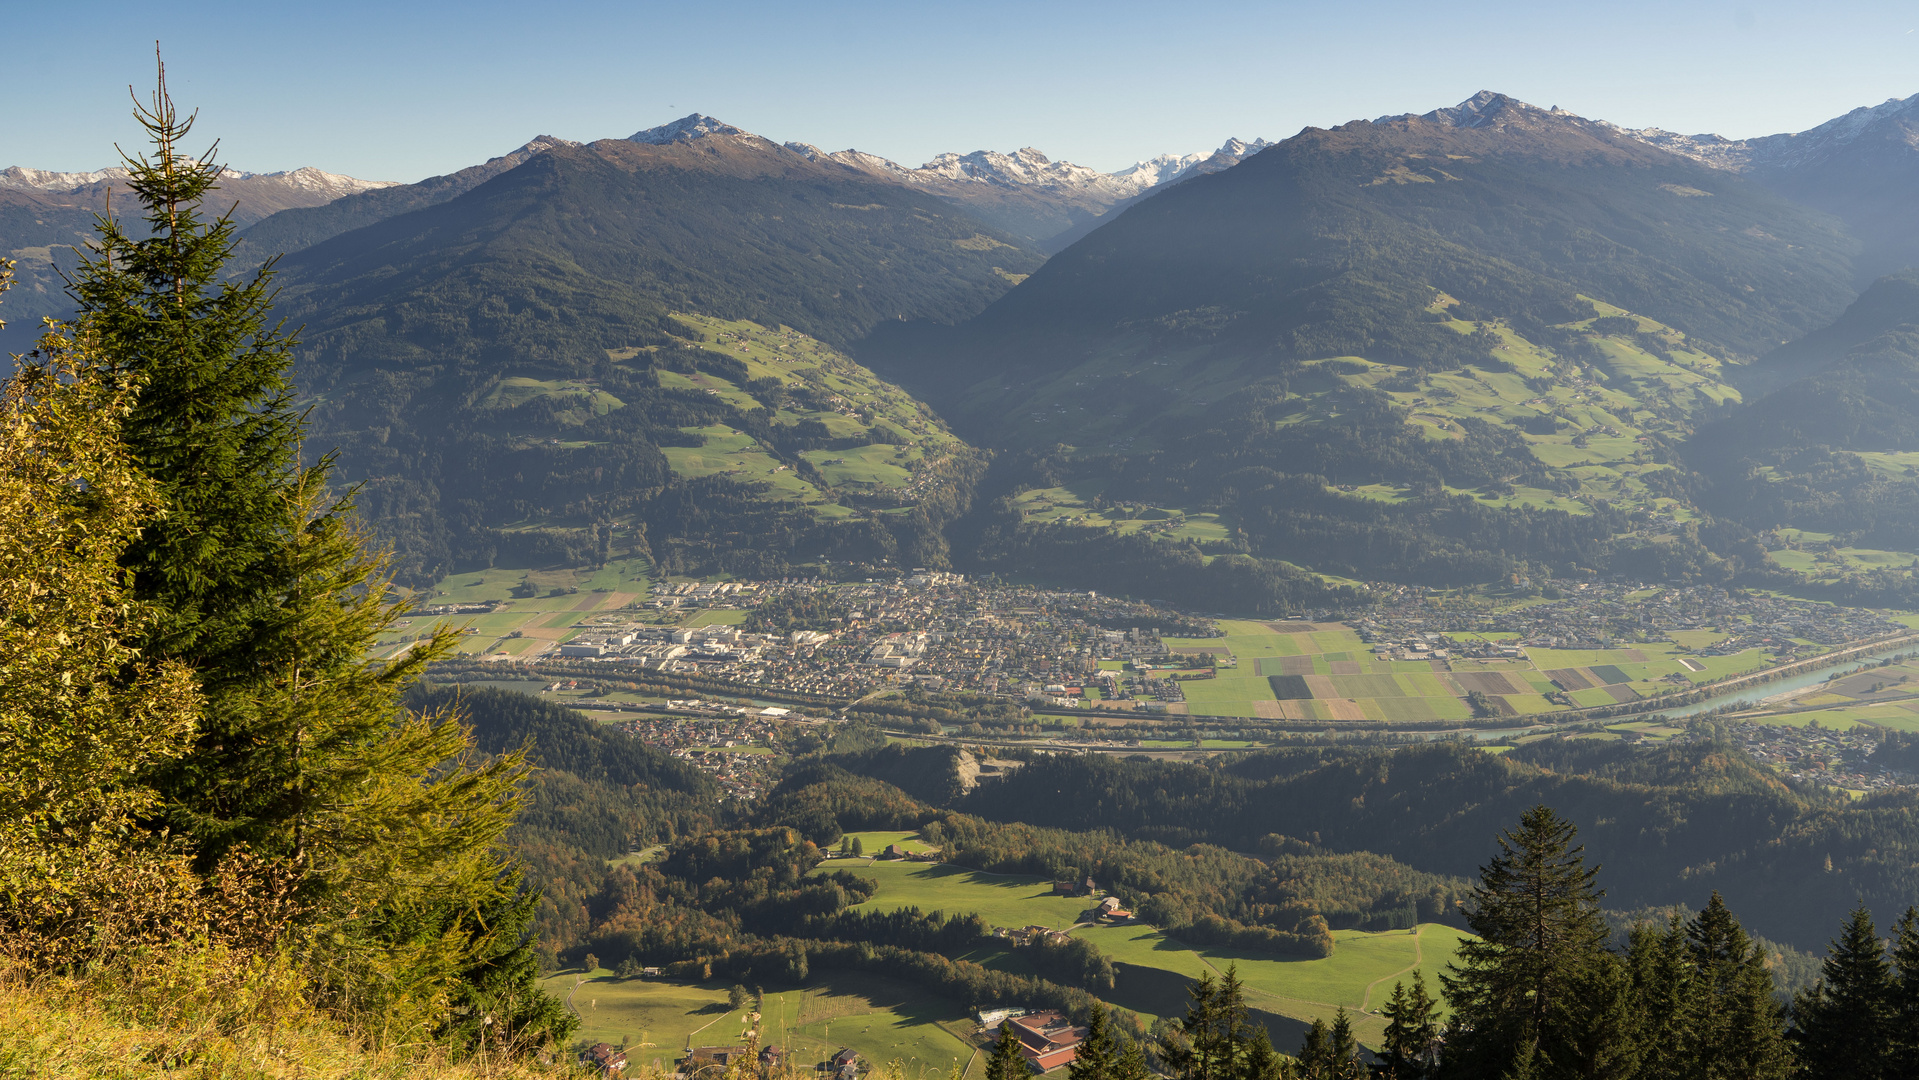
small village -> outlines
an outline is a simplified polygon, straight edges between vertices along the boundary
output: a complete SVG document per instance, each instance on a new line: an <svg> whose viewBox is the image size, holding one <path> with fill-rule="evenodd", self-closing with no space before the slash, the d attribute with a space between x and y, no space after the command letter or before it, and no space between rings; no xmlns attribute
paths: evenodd
<svg viewBox="0 0 1919 1080"><path fill-rule="evenodd" d="M1751 756L1790 780L1837 789L1864 792L1911 786L1918 778L1909 773L1874 764L1870 759L1879 744L1878 728L1863 726L1842 730L1812 724L1796 726L1741 721L1730 724L1729 730Z"/></svg>
<svg viewBox="0 0 1919 1080"><path fill-rule="evenodd" d="M900 582L833 585L814 580L660 586L648 609L673 614L749 609L778 598L821 593L846 611L845 624L829 629L797 629L782 633L753 633L736 624L660 625L612 612L590 616L577 625L577 633L551 649L548 658L588 661L641 672L679 673L787 692L853 698L893 685L913 684L937 691L985 694L1050 704L1076 704L1090 682L1101 701L1166 704L1185 700L1175 680L1152 675L1153 662L1168 656L1160 633L1205 637L1217 633L1210 622L1134 602L1084 593L974 584L955 574L920 572Z"/></svg>

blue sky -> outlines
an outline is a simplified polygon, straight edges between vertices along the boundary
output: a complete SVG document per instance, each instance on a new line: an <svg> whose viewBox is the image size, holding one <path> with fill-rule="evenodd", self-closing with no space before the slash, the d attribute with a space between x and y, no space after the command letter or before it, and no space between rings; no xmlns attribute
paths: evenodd
<svg viewBox="0 0 1919 1080"><path fill-rule="evenodd" d="M70 170L109 164L114 143L138 140L126 106L126 85L150 86L152 42L161 40L177 101L201 109L201 133L223 139L223 161L262 172L311 164L364 177L410 181L470 165L543 133L581 140L620 136L698 110L775 139L863 149L915 165L941 151L1036 146L1051 155L1110 170L1158 153L1209 149L1230 136L1284 138L1302 128L1452 104L1483 88L1621 123L1746 136L1805 128L1853 108L1919 92L1919 7L1907 2L1503 3L972 3L458 3L334 0L317 3L28 4L0 3L0 69L9 73L0 110L0 163Z"/></svg>

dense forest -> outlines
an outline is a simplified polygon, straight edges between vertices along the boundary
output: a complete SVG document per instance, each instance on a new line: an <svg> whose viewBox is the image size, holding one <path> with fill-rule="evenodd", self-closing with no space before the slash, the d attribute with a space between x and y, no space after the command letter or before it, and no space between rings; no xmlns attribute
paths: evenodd
<svg viewBox="0 0 1919 1080"><path fill-rule="evenodd" d="M1919 889L1911 840L1919 807L1908 793L1882 794L1854 802L1788 786L1727 740L1708 737L1647 752L1616 744L1550 741L1497 756L1451 742L1400 749L1314 746L1241 755L1211 766L1073 756L1044 756L944 804L965 815L998 822L1038 822L1073 831L1105 831L1182 848L1195 844L1259 853L1273 843L1303 843L1317 854L1374 852L1426 874L1469 876L1483 856L1483 839L1528 806L1544 802L1588 822L1586 843L1613 879L1608 905L1627 911L1688 903L1702 886L1739 897L1743 914L1758 932L1801 949L1817 949L1826 917L1861 897L1888 919ZM928 798L942 798L942 750L930 750L917 772L929 779L912 789ZM852 756L840 759L846 767L911 781L904 769L883 757ZM1418 903L1432 886L1409 881L1399 894L1376 892L1373 904ZM1325 898L1328 911L1362 906Z"/></svg>

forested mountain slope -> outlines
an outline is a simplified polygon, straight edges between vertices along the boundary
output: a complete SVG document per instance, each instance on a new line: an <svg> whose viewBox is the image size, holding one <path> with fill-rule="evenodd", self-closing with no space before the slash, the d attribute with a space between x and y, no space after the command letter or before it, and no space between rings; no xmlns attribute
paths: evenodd
<svg viewBox="0 0 1919 1080"><path fill-rule="evenodd" d="M1919 272L1907 271L1878 280L1834 323L1772 352L1754 366L1745 384L1767 390L1724 418L1701 428L1687 444L1686 459L1709 480L1699 499L1704 506L1768 537L1778 561L1816 560L1808 572L1828 581L1840 596L1910 596L1912 585L1907 569L1919 531L1919 367Z"/></svg>
<svg viewBox="0 0 1919 1080"><path fill-rule="evenodd" d="M1548 804L1579 825L1589 861L1604 866L1608 906L1626 910L1672 904L1696 905L1709 890L1720 890L1758 932L1805 949L1818 948L1841 913L1860 896L1889 918L1907 904L1915 886L1912 831L1919 808L1908 795L1879 796L1854 804L1791 789L1727 742L1708 740L1645 753L1619 743L1548 742L1500 756L1450 744L1388 751L1318 747L1241 756L1214 767L1078 756L1040 756L1003 779L985 783L946 805L993 821L1038 823L1069 830L1112 829L1130 837L1180 846L1198 843L1254 852L1275 832L1331 851L1379 853L1429 873L1470 876L1487 857L1486 840L1531 805ZM850 767L884 769L887 756L842 758Z"/></svg>
<svg viewBox="0 0 1919 1080"><path fill-rule="evenodd" d="M954 320L975 312L1039 259L932 198L744 135L652 145L621 140L550 148L455 198L329 239L287 258L280 313L306 325L299 375L316 403L314 445L340 447L343 476L371 482L362 506L399 548L407 581L431 581L454 566L579 561L612 525L649 531L657 554L675 537L693 537L689 568L716 569L720 554L738 554L737 572L778 573L787 562L830 553L854 561L889 558L901 537L913 560L944 559L926 514L863 520L884 509L950 515L970 489L967 449L920 407L821 343L854 340L875 322L904 317ZM825 451L854 451L870 469L820 473ZM870 496L857 512L827 490ZM711 448L712 454L673 455L662 447ZM746 528L754 543L717 542Z"/></svg>
<svg viewBox="0 0 1919 1080"><path fill-rule="evenodd" d="M1216 175L1194 178L1140 203L1059 255L976 319L950 332L881 327L860 355L926 396L976 442L1032 449L1033 461L1009 465L980 544L990 566L1018 570L1073 563L1090 525L1119 503L1217 516L1225 535L1193 542L1207 556L1237 552L1352 576L1438 583L1493 580L1541 566L1559 574L1610 568L1656 577L1725 576L1736 542L1642 527L1654 518L1690 515L1690 494L1670 446L1739 399L1727 367L1826 323L1850 301L1853 242L1838 221L1794 205L1737 176L1649 146L1609 126L1484 93L1454 109L1305 132ZM1047 490L1048 508L1020 503L1029 489Z"/></svg>

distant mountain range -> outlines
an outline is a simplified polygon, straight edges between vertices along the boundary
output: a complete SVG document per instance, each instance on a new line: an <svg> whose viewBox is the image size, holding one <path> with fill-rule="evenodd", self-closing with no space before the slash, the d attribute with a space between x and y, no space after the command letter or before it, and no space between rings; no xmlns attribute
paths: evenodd
<svg viewBox="0 0 1919 1080"><path fill-rule="evenodd" d="M677 570L775 573L822 564L946 563L1270 612L1312 602L1313 572L1439 585L1614 571L1673 581L1817 582L1836 596L1919 599L1898 536L1919 532L1919 436L1902 419L1919 383L1919 288L1894 271L1919 263L1917 98L1861 110L1803 133L1740 141L1619 126L1485 92L1455 106L1151 160L1109 174L1024 150L942 155L916 168L862 152L772 141L702 114L588 145L544 136L491 161L413 185L306 182L304 201L247 225L245 251L285 254L281 312L305 327L299 377L315 404L315 444L332 446L414 582L498 560L583 558L617 531ZM0 247L47 263L58 244L35 200L67 199L113 178L13 172L0 193ZM1770 552L1822 536L1821 566ZM31 265L22 316L48 298Z"/></svg>
<svg viewBox="0 0 1919 1080"><path fill-rule="evenodd" d="M127 194L125 169L116 166L90 172L52 172L15 166L0 170L0 255L17 261L17 285L6 297L8 329L0 332L0 371L10 368L5 354L29 348L41 317L63 315L69 308L56 268L73 266L72 247L92 237L96 216L114 202L117 214L136 209ZM393 182L364 180L309 167L285 172L251 173L229 169L222 172L219 191L208 206L214 212L230 212L236 224L247 225L288 209L321 206L347 196L397 187Z"/></svg>
<svg viewBox="0 0 1919 1080"><path fill-rule="evenodd" d="M1854 110L1806 131L1733 141L1716 135L1684 136L1654 128L1621 131L1658 147L1746 177L1793 200L1834 214L1846 221L1864 246L1855 263L1860 284L1913 264L1919 249L1919 177L1919 95Z"/></svg>

